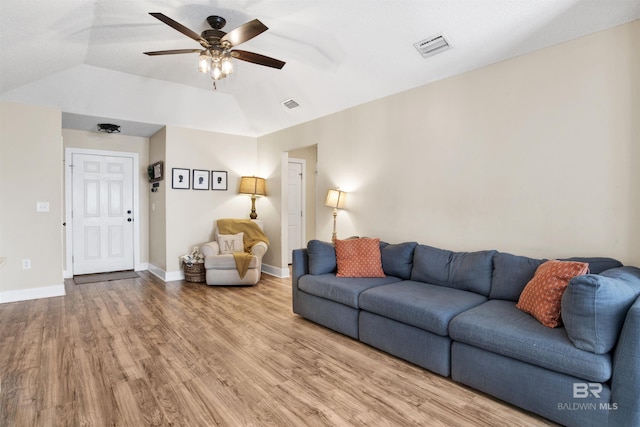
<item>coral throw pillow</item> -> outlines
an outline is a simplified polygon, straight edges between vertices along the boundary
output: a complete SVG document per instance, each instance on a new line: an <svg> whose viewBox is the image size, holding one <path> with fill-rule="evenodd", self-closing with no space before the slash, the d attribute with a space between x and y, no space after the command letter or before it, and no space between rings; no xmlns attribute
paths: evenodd
<svg viewBox="0 0 640 427"><path fill-rule="evenodd" d="M335 247L337 267L337 277L386 277L382 268L380 245L380 240L376 238L355 238L357 239L340 240L336 239L335 243Z"/></svg>
<svg viewBox="0 0 640 427"><path fill-rule="evenodd" d="M527 284L521 294L517 306L519 309L532 315L542 324L548 327L554 328L561 325L561 299L571 279L576 276L587 274L589 270L588 263L569 261L550 260L543 263L537 268L534 276Z"/></svg>

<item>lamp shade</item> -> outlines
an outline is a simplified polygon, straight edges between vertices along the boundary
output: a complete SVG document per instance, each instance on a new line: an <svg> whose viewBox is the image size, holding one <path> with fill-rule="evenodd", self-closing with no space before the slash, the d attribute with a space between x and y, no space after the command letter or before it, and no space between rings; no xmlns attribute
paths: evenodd
<svg viewBox="0 0 640 427"><path fill-rule="evenodd" d="M239 194L246 194L254 196L266 196L266 186L265 179L263 178L252 176L242 176L240 184Z"/></svg>
<svg viewBox="0 0 640 427"><path fill-rule="evenodd" d="M327 195L325 202L325 206L330 207L336 209L344 209L346 204L346 195L347 193L338 189L329 189Z"/></svg>

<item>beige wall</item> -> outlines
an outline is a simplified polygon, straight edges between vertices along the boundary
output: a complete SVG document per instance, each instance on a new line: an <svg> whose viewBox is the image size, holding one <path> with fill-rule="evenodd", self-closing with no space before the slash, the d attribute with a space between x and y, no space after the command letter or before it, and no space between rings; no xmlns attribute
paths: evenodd
<svg viewBox="0 0 640 427"><path fill-rule="evenodd" d="M258 148L261 170L280 183L282 152L314 144L318 145L317 208L317 236L331 236L331 209L324 208L322 198L328 188L337 186L349 192L346 211L341 211L338 218L338 236L360 235L377 236L389 242L415 241L454 250L493 249L536 257L613 256L627 264L640 265L640 167L640 20L635 22L571 41L379 100L259 138ZM271 233L282 235L280 226L282 190L270 194L269 210L264 215ZM264 261L274 266L285 266L282 251L271 250Z"/></svg>
<svg viewBox="0 0 640 427"><path fill-rule="evenodd" d="M166 202L167 188L171 188L171 171L168 169L166 159L166 128L163 128L150 138L149 149L149 160L150 164L160 161L164 162L163 167L164 180L159 181L158 191L154 192L150 192L149 201L150 208L149 213L149 263L163 271L166 271L166 234L167 230L166 215Z"/></svg>
<svg viewBox="0 0 640 427"><path fill-rule="evenodd" d="M215 133L168 126L166 130L165 145L165 169L167 177L165 181L166 203L166 271L170 273L181 270L179 257L190 252L192 248L212 240L214 221L219 218L235 217L240 218L248 218L251 205L250 197L238 195L239 178L243 175L258 175L256 171L257 157L256 138ZM171 168L177 168L228 171L228 191L171 189ZM269 198L262 198L255 203L260 219L263 202ZM266 231L269 236L268 227Z"/></svg>
<svg viewBox="0 0 640 427"><path fill-rule="evenodd" d="M148 182L147 167L149 164L149 138L137 137L124 135L82 131L69 129L62 129L63 143L65 148L77 148L97 150L137 153L139 161L139 170L137 171L139 178L139 211L138 216L140 233L139 237L140 245L140 263L145 264L149 262L149 197L150 185Z"/></svg>
<svg viewBox="0 0 640 427"><path fill-rule="evenodd" d="M63 229L62 167L63 153L61 135L61 111L53 109L10 103L0 103L0 257L6 257L6 262L0 269L0 301L14 300L10 295L21 295L17 299L26 299L63 293L62 241ZM36 212L36 202L49 202L49 213ZM31 269L22 269L22 259L31 259ZM52 291L45 288L54 288L60 291Z"/></svg>

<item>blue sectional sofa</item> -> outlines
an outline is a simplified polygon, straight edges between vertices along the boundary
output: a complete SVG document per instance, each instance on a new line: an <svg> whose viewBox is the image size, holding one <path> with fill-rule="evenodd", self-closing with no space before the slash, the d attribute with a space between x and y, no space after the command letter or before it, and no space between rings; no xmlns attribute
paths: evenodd
<svg viewBox="0 0 640 427"><path fill-rule="evenodd" d="M625 267L616 260L608 258L573 258L569 259L589 263L590 274L573 278L562 298L562 318L565 326L550 329L516 307L519 295L544 260L529 258L491 250L474 252L454 252L412 242L397 244L380 243L382 266L386 277L366 278L336 277L336 251L331 243L312 240L306 248L293 251L292 286L293 311L305 318L432 371L567 426L640 426L640 268Z"/></svg>

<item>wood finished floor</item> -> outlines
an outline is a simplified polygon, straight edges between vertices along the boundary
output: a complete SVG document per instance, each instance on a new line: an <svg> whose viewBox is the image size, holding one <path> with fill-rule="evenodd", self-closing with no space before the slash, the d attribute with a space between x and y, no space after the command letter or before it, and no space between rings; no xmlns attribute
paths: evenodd
<svg viewBox="0 0 640 427"><path fill-rule="evenodd" d="M67 296L0 305L0 426L216 426L539 426L551 423L300 318L291 312L290 281L265 275L256 287L215 287L185 282L162 282L144 271L140 278L80 285L66 281Z"/></svg>

